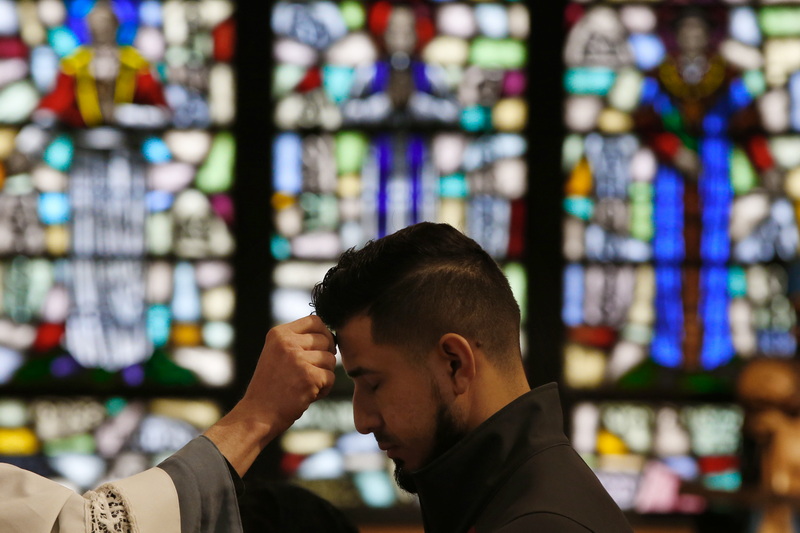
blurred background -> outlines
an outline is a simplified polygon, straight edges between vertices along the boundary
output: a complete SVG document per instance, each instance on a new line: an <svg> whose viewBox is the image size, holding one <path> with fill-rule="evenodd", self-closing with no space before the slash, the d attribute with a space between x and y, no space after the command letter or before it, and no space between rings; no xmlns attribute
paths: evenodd
<svg viewBox="0 0 800 533"><path fill-rule="evenodd" d="M310 290L343 251L425 219L453 224L479 242L503 267L523 311L523 351L531 385L560 382L567 434L639 532L792 531L800 490L800 373L797 367L798 222L800 195L800 2L779 1L318 1L236 2L228 0L0 0L0 459L82 490L153 466L217 420L244 391L269 326L309 314ZM391 466L372 438L354 432L348 379L342 373L330 398L314 404L283 438L266 449L246 478L291 480L339 506L364 531L420 531L418 505L393 484Z"/></svg>

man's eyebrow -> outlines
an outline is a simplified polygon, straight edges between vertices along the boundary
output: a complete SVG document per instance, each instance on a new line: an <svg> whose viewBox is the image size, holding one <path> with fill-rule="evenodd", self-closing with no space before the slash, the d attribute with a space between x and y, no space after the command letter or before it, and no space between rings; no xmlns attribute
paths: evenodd
<svg viewBox="0 0 800 533"><path fill-rule="evenodd" d="M347 375L352 379L354 379L362 376L376 373L376 371L366 368L359 366L347 372Z"/></svg>

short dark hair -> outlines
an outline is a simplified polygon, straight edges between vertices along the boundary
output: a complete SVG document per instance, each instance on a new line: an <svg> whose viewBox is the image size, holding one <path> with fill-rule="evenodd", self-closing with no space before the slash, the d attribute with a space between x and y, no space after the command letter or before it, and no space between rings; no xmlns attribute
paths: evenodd
<svg viewBox="0 0 800 533"><path fill-rule="evenodd" d="M445 333L456 333L480 345L490 359L502 367L508 367L514 358L520 358L519 330L520 311L507 279L498 265L477 243L449 225L424 222L403 229L393 234L367 243L361 250L349 249L312 290L312 304L318 316L333 330L343 327L354 317L364 315L372 318L372 335L375 342L401 346L423 357Z"/></svg>

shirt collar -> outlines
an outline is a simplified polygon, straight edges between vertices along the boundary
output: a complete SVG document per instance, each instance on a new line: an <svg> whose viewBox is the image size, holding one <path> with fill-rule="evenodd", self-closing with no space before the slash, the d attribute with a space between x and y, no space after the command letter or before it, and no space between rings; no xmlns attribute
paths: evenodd
<svg viewBox="0 0 800 533"><path fill-rule="evenodd" d="M455 531L466 531L476 520L498 487L527 459L545 449L558 444L569 444L563 430L562 413L556 383L549 383L520 396L489 418L444 454L428 465L412 473L418 492L426 533L451 533Z"/></svg>

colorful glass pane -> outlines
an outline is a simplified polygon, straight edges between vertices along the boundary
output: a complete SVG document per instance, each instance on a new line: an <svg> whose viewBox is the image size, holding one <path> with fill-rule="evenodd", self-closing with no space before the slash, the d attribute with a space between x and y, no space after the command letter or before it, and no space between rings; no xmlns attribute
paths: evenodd
<svg viewBox="0 0 800 533"><path fill-rule="evenodd" d="M689 376L704 375L707 385L730 390L730 368L753 356L791 357L796 353L794 292L798 237L792 176L796 166L797 129L792 122L794 74L800 54L773 55L772 48L792 43L783 20L792 18L797 6L687 8L664 1L651 6L591 4L570 6L571 27L565 46L566 123L570 133L564 143L565 193L565 255L568 260L563 307L571 354L597 352L601 376L593 386L652 387L654 375L673 375L662 384L700 391Z"/></svg>
<svg viewBox="0 0 800 533"><path fill-rule="evenodd" d="M234 297L230 259L234 250L232 188L236 144L229 130L233 119L233 4L226 1L158 1L70 2L43 1L22 3L2 2L3 22L0 31L0 267L0 386L46 387L50 384L80 385L82 392L119 387L174 386L222 387L232 383L234 367L231 351Z"/></svg>
<svg viewBox="0 0 800 533"><path fill-rule="evenodd" d="M43 397L35 400L8 398L0 400L0 462L12 464L58 481L80 492L93 488L104 481L130 476L154 466L206 429L221 417L221 409L215 403L208 401L170 399L130 400L119 397L100 398L76 397L67 399Z"/></svg>
<svg viewBox="0 0 800 533"><path fill-rule="evenodd" d="M686 483L714 490L735 491L741 487L740 459L744 414L738 406L703 404L687 406L617 402L579 403L572 411L572 444L594 471L621 509L641 513L700 513L708 507L704 498L685 489Z"/></svg>
<svg viewBox="0 0 800 533"><path fill-rule="evenodd" d="M283 1L272 6L271 27L274 35L273 118L277 131L272 143L272 208L275 232L269 245L277 266L274 272L273 317L279 323L309 314L310 291L342 252L420 221L448 222L479 242L504 268L525 314L526 273L523 266L528 178L526 129L528 125L527 85L529 12L524 2L367 2ZM342 507L388 507L407 503L392 485L390 464L377 451L373 438L354 434L351 412L349 426L332 428L323 423L291 431L284 443L284 472L293 479L321 493ZM334 400L311 408L352 410L348 400ZM290 444L306 440L316 445L300 453Z"/></svg>
<svg viewBox="0 0 800 533"><path fill-rule="evenodd" d="M563 51L564 122L567 131L562 152L565 179L563 204L564 258L562 318L567 330L563 356L564 382L575 398L602 398L613 391L614 398L657 397L674 400L675 406L595 403L580 404L572 412L575 433L599 475L623 508L642 513L700 512L705 502L676 496L679 481L702 484L706 489L736 491L741 485L741 412L727 405L687 406L700 395L714 394L733 400L737 373L748 360L761 357L795 358L797 354L798 214L793 178L800 163L796 81L800 70L800 33L795 23L800 7L792 2L737 3L731 2L664 2L569 2L564 12L568 28ZM605 455L620 455L625 475L609 475ZM611 427L609 408L618 413L629 429ZM659 440L666 435L680 448L659 449Z"/></svg>

